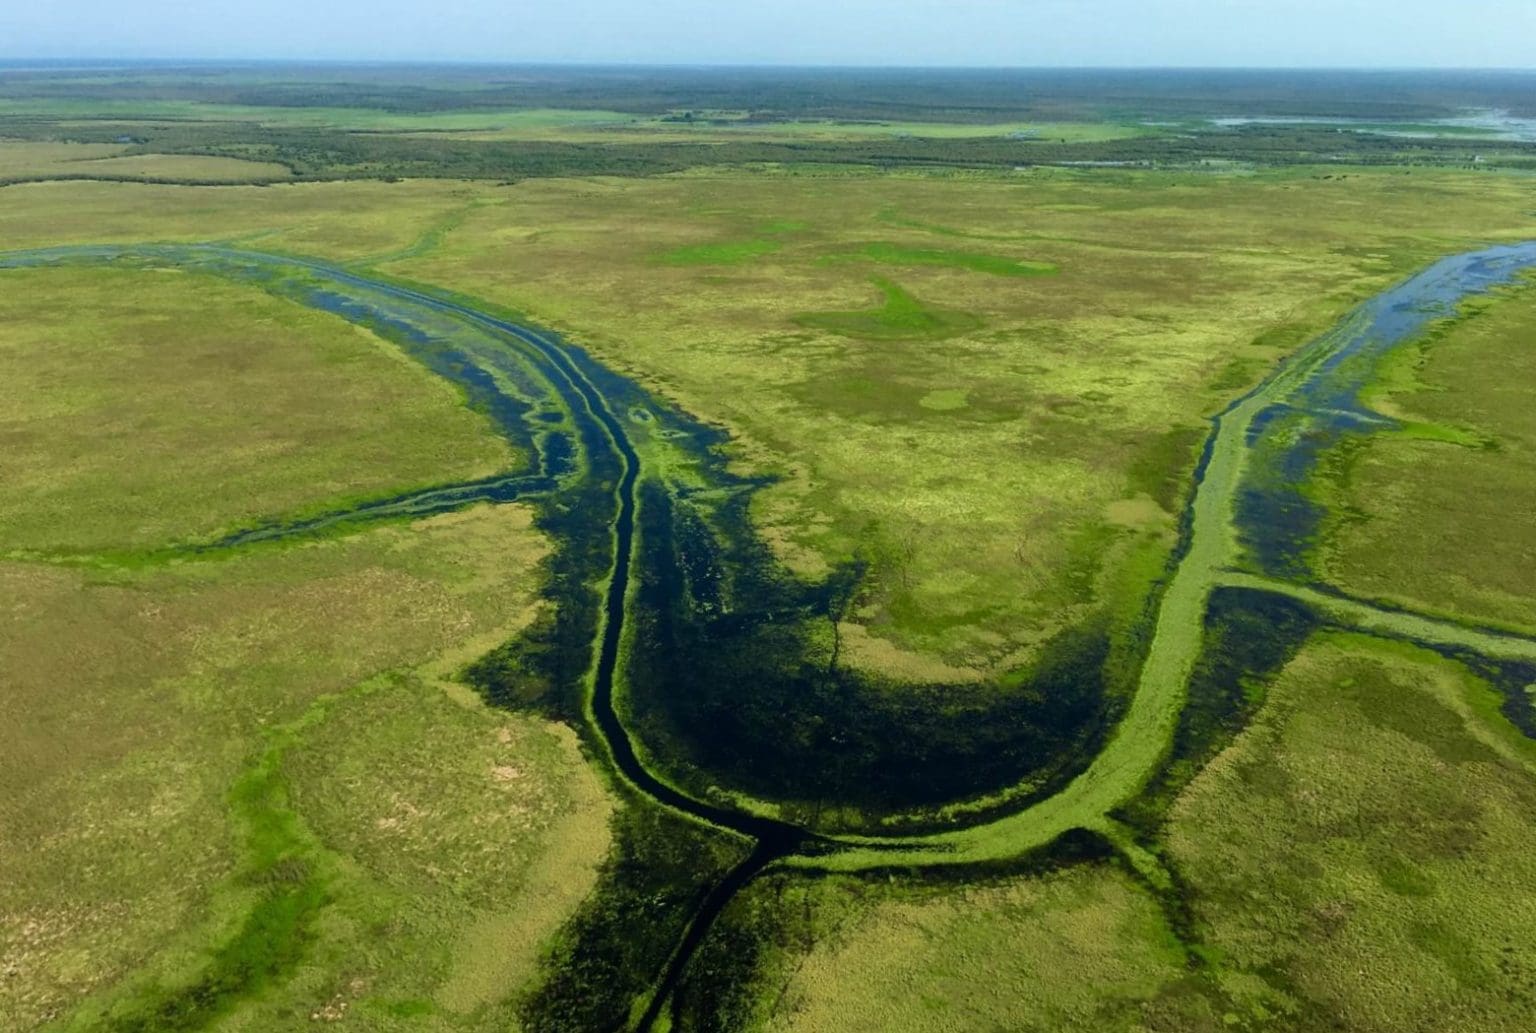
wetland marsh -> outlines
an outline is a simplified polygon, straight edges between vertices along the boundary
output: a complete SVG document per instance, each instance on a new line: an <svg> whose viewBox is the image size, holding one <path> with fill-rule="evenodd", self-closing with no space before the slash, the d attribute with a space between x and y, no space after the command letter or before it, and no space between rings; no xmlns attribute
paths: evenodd
<svg viewBox="0 0 1536 1033"><path fill-rule="evenodd" d="M1088 767L1019 808L959 830L892 835L833 831L795 811L782 818L722 806L687 792L686 781L655 761L659 744L640 741L625 723L649 648L675 662L690 653L676 631L654 631L679 605L664 589L683 581L696 614L725 583L740 591L750 572L726 567L732 559L771 564L752 543L713 542L709 524L668 520L681 492L647 470L644 453L692 464L697 476L727 476L710 450L721 439L655 404L641 390L546 335L458 300L311 261L217 247L64 248L0 256L0 267L102 266L186 270L248 282L381 333L455 385L506 437L509 454L533 454L528 497L569 490L583 509L561 518L546 508L543 521L562 554L586 554L585 590L600 600L557 599L557 613L588 615L589 625L564 631L566 655L544 658L557 691L575 692L588 734L629 790L704 827L751 839L752 850L705 894L636 1028L650 1030L715 920L754 878L775 864L826 872L1014 862L1072 832L1087 829L1127 852L1133 866L1157 865L1114 818L1151 780L1170 746L1200 649L1210 593L1228 583L1310 599L1323 619L1348 622L1353 614L1272 580L1232 578L1241 540L1258 532L1273 547L1276 533L1260 524L1238 504L1247 482L1300 484L1294 462L1263 447L1276 408L1355 427L1377 421L1354 400L1372 364L1464 298L1509 282L1536 262L1536 243L1450 257L1363 306L1336 330L1317 339L1214 419L1184 520L1185 534L1149 615L1150 639L1128 707ZM437 486L431 507L367 507L288 528L292 534L321 533L366 514L391 520L513 499ZM959 792L930 802L955 804L969 794L1001 791L1037 773L1029 767L978 775L942 755L918 772L925 792L944 785L938 769L962 767ZM193 1023L225 995L251 992L237 978L209 975L220 991L157 1005L156 1029ZM1536 639L1500 639L1463 630L1449 640L1486 656L1536 659ZM749 647L759 682L737 686L751 697L763 694L773 645L802 653L808 644L781 633ZM1434 622L1383 615L1363 623L1378 632L1435 642ZM808 745L822 754L863 731L834 709L815 707L832 739ZM1024 684L1049 700L1082 690L1080 669L1058 684L1039 668L1022 676ZM809 619L821 609L836 627L839 586L836 575L799 606ZM301 935L295 917L257 934L278 950ZM481 690L505 703L516 693L481 662ZM637 527L644 541L688 535L683 553L636 542ZM769 694L779 735L793 698ZM261 539L236 533L206 547L238 549ZM700 655L701 687L727 670ZM775 768L764 740L750 760L759 770ZM633 606L652 627L638 634L625 630ZM710 650L729 649L729 637L704 633ZM812 679L793 689L795 697L818 699ZM572 639L596 639L586 663ZM981 723L1020 725L1018 717L981 716ZM888 806L931 801L898 795L882 801ZM698 692L673 672L671 691ZM833 782L819 789L835 799L849 787ZM642 588L630 585L637 557ZM875 752L876 769L894 763ZM311 895L299 913L321 906Z"/></svg>
<svg viewBox="0 0 1536 1033"><path fill-rule="evenodd" d="M0 235L0 539L0 679L12 708L0 780L0 1026L42 1030L284 1030L318 1023L403 1033L1065 1029L1146 1033L1372 1033L1519 1028L1536 1007L1536 944L1520 851L1536 789L1536 556L1518 518L1530 492L1529 341L1536 201L1517 140L1482 169L1452 169L1467 141L1389 142L1301 124L1225 130L1077 109L1055 136L1000 110L987 77L943 87L961 120L861 117L835 77L821 98L781 91L782 113L674 109L502 108L429 74L391 104L272 105L261 75L244 82L245 104L191 72L120 85L122 104L92 108L97 82L1 77ZM201 162L209 185L103 181ZM1155 170L1073 165L1185 153Z"/></svg>

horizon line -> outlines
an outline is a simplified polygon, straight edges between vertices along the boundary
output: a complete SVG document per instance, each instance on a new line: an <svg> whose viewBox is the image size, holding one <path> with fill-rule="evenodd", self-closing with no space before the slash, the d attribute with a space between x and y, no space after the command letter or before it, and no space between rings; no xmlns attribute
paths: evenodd
<svg viewBox="0 0 1536 1033"><path fill-rule="evenodd" d="M134 65L222 67L237 66L266 66L360 68L523 68L589 70L717 70L950 72L1249 72L1472 73L1536 74L1536 66L1477 65L1328 65L1154 64L1136 65L1114 64L902 64L746 61L740 62L689 61L641 62L618 60L512 59L489 58L231 57L160 56L94 56L38 57L0 54L0 68L25 66L84 67L106 67Z"/></svg>

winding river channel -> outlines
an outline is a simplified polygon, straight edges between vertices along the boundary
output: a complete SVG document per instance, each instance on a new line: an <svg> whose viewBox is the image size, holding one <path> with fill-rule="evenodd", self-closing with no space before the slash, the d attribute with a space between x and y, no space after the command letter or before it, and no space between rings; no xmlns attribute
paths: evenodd
<svg viewBox="0 0 1536 1033"><path fill-rule="evenodd" d="M1223 585L1268 591L1296 598L1336 623L1381 634L1512 659L1536 660L1536 642L1349 600L1299 575L1272 543L1309 533L1310 512L1296 486L1319 455L1343 435L1390 430L1394 421L1368 410L1359 399L1377 358L1452 312L1461 298L1505 284L1536 264L1536 242L1493 247L1447 258L1360 306L1337 326L1281 363L1263 382L1215 416L1187 501L1183 534L1156 602L1152 636L1133 698L1096 758L1058 791L983 823L911 834L829 833L714 802L680 788L656 770L625 717L626 624L634 594L641 491L652 457L668 454L668 424L648 395L564 341L459 296L320 261L213 245L91 246L0 254L0 268L93 264L178 268L255 284L277 295L342 316L382 335L464 392L527 461L504 475L254 526L212 541L164 546L165 556L235 548L491 503L546 499L578 489L586 492L580 511L599 516L607 547L585 676L585 718L617 776L629 789L678 814L742 838L747 857L706 895L634 1028L651 1028L715 918L738 891L769 866L825 871L927 868L1013 860L1081 828L1135 851L1111 814L1142 791L1167 756L1201 646L1208 600ZM88 557L53 556L56 562L84 562Z"/></svg>

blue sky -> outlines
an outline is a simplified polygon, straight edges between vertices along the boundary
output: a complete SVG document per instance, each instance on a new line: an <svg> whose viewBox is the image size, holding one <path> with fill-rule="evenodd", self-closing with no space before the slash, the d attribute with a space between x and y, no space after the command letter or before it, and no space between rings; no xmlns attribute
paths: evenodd
<svg viewBox="0 0 1536 1033"><path fill-rule="evenodd" d="M124 57L295 58L726 64L815 64L1021 66L1082 65L1169 66L1536 67L1536 0L756 0L284 0L0 0L0 58Z"/></svg>

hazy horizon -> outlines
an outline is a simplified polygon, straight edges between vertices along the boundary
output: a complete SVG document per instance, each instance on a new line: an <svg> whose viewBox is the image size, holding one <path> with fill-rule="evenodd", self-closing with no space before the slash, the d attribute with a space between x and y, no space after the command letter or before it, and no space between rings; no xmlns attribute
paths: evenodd
<svg viewBox="0 0 1536 1033"><path fill-rule="evenodd" d="M444 0L429 6L414 0L339 0L329 5L273 0L257 5L224 1L147 0L129 5L100 0L65 0L0 12L0 62L108 63L119 61L308 63L991 69L1428 70L1532 71L1536 5L1527 0L1467 0L1455 9L1429 0L1290 0L1282 6L1253 0L1164 0L1156 5L1130 0L918 0L895 4L866 0L782 0L736 10L700 0L573 0L565 5L495 4L485 0Z"/></svg>

